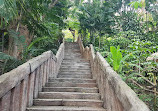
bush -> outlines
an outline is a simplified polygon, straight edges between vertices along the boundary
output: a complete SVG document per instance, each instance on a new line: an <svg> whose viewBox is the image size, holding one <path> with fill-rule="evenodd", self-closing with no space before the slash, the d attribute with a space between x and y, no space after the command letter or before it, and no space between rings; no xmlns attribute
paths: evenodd
<svg viewBox="0 0 158 111"><path fill-rule="evenodd" d="M120 38L115 38L109 41L109 45L112 46L118 47L117 46L119 45L121 49L126 49L127 47L131 42L129 39L122 37L118 37Z"/></svg>

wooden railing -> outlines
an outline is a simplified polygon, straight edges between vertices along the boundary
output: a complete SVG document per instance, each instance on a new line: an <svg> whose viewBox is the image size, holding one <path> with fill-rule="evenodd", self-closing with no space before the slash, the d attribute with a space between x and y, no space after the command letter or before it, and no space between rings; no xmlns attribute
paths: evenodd
<svg viewBox="0 0 158 111"><path fill-rule="evenodd" d="M92 44L90 47L88 47L84 48L82 42L81 38L79 37L77 41L80 47L80 52L82 53L83 57L90 61L91 65L91 70L94 80L96 78L99 89L100 95L101 93L101 98L104 102L104 103L103 107L107 109L107 111L150 111L146 104L139 99L136 94L121 78L110 66L107 62L98 51L95 55L94 49Z"/></svg>
<svg viewBox="0 0 158 111"><path fill-rule="evenodd" d="M41 55L32 59L13 70L0 76L0 111L25 111L27 106L32 106L33 102L33 99L38 97L38 92L42 91L42 88L48 80L49 77L53 77L56 78L62 61L64 57L64 43L62 43L59 48L58 52L57 52L56 56L50 51L45 52Z"/></svg>

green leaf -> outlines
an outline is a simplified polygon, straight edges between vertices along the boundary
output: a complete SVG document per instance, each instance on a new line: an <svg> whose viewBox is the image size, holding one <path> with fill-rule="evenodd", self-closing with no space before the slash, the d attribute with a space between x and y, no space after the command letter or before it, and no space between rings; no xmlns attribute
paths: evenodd
<svg viewBox="0 0 158 111"><path fill-rule="evenodd" d="M117 49L113 46L110 47L110 53L111 51L113 60L116 60L117 58Z"/></svg>
<svg viewBox="0 0 158 111"><path fill-rule="evenodd" d="M27 50L31 49L32 46L36 43L37 43L42 40L49 39L49 37L40 37L42 38L38 38L33 41L28 47L27 49L29 49Z"/></svg>
<svg viewBox="0 0 158 111"><path fill-rule="evenodd" d="M134 3L134 8L137 9L138 9L139 3L137 2Z"/></svg>
<svg viewBox="0 0 158 111"><path fill-rule="evenodd" d="M13 58L15 57L9 55L2 52L0 52L0 60L7 60L11 59L15 60L17 58Z"/></svg>
<svg viewBox="0 0 158 111"><path fill-rule="evenodd" d="M122 53L120 51L120 46L117 47L117 49L113 46L110 47L110 52L112 53L112 57L113 67L115 71L121 71L122 69L121 60L122 62Z"/></svg>

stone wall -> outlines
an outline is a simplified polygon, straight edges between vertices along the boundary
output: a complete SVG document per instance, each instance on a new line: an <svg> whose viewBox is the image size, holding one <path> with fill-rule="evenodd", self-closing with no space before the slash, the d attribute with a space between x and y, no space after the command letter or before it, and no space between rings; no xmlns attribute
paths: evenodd
<svg viewBox="0 0 158 111"><path fill-rule="evenodd" d="M59 68L64 57L64 43L62 43L56 55L56 56L50 51L48 51L39 56L32 59L13 70L0 76L0 111L25 111L27 106L32 106L33 102L33 99L38 97L38 92L42 90L42 88L48 80L49 77L57 77L57 76L59 69Z"/></svg>
<svg viewBox="0 0 158 111"><path fill-rule="evenodd" d="M99 89L100 95L101 93L101 98L104 102L104 103L103 107L107 109L107 111L150 111L146 104L139 99L136 94L121 78L110 66L107 62L98 51L95 55L95 53L93 47L93 45L89 45L91 46L89 47L84 48L81 40L79 36L78 41L77 41L80 47L81 52L84 58L85 58L88 60L90 60L91 66L91 70L94 80L96 78Z"/></svg>

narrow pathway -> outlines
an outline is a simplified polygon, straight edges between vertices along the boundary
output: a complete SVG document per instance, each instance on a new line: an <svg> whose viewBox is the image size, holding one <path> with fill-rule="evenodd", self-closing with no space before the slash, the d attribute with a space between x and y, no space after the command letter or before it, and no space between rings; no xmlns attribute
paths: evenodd
<svg viewBox="0 0 158 111"><path fill-rule="evenodd" d="M49 81L43 89L43 91L39 93L39 97L36 99L34 99L34 105L31 107L27 108L27 111L106 111L103 107L102 109L103 101L100 100L100 95L98 92L98 90L96 82L92 77L90 69L90 64L88 60L83 59L79 50L79 46L75 43L66 43L65 46L65 57L62 63L59 74L58 73L58 78L50 78Z"/></svg>

